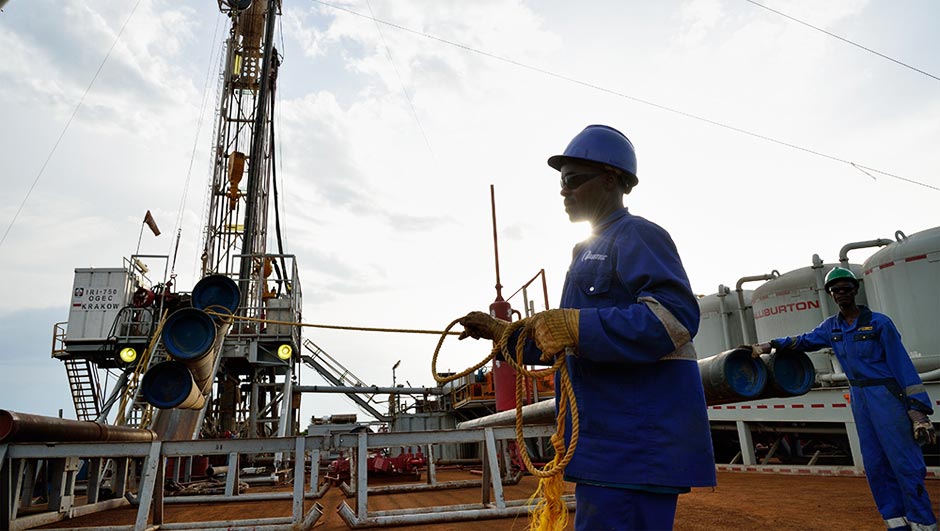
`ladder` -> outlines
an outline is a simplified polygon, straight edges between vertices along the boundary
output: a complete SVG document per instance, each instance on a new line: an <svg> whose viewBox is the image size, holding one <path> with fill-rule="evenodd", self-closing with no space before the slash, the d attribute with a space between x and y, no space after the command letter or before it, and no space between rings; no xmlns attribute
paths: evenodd
<svg viewBox="0 0 940 531"><path fill-rule="evenodd" d="M141 390L140 381L145 370L132 376L133 382L129 381L127 393L122 398L122 402L126 407L125 397L132 397L132 407L115 423L130 427L143 428L149 428L152 412L152 407L143 397ZM168 359L166 352L162 345L149 356L149 362L146 367L148 369L153 366ZM117 414L121 415L121 411L127 411L123 409Z"/></svg>
<svg viewBox="0 0 940 531"><path fill-rule="evenodd" d="M131 427L148 428L151 420L152 407L142 396L140 384L144 373L152 367L168 359L167 353L160 340L163 326L169 313L164 311L156 330L133 372L128 379L124 392L121 399L115 424ZM127 409L127 402L131 402L131 408Z"/></svg>
<svg viewBox="0 0 940 531"><path fill-rule="evenodd" d="M301 356L302 361L316 371L334 386L343 387L347 386L360 387L368 387L365 383L353 374L335 359L329 355L309 339L305 339L303 345L313 356ZM380 412L372 405L377 403L374 393L361 396L357 393L344 393L365 412L378 420L387 422L391 417Z"/></svg>
<svg viewBox="0 0 940 531"><path fill-rule="evenodd" d="M97 374L89 359L65 358L64 362L77 419L84 421L92 421L96 420L100 412L99 386Z"/></svg>

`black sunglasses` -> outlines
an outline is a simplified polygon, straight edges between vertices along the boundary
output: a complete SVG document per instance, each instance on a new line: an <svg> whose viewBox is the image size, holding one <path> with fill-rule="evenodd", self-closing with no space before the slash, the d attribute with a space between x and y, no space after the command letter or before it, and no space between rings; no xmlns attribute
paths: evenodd
<svg viewBox="0 0 940 531"><path fill-rule="evenodd" d="M587 182L596 177L604 174L607 172L585 172L582 173L562 175L560 182L561 188L566 188L569 190L575 190Z"/></svg>
<svg viewBox="0 0 940 531"><path fill-rule="evenodd" d="M851 292L856 288L849 286L844 286L842 287L835 287L830 289L829 292L832 294L846 294Z"/></svg>

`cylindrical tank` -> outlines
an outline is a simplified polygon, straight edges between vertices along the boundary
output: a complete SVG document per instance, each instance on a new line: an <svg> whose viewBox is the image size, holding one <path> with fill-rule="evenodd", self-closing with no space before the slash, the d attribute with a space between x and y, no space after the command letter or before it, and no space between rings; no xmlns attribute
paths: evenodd
<svg viewBox="0 0 940 531"><path fill-rule="evenodd" d="M505 361L494 360L492 372L494 383L496 411L515 410L515 395L516 384L515 375L515 370ZM490 305L490 313L493 317L507 321L512 320L512 309L510 303L499 298Z"/></svg>
<svg viewBox="0 0 940 531"><path fill-rule="evenodd" d="M839 310L834 304L829 304L828 296L823 287L823 276L832 268L841 264L820 264L803 268L786 273L766 282L754 290L752 295L753 311L758 340L764 342L779 337L799 335L813 330L826 318ZM808 354L817 374L834 372L829 349ZM858 304L866 304L865 285L863 281L856 299ZM848 264L854 273L861 279L862 266L855 264Z"/></svg>
<svg viewBox="0 0 940 531"><path fill-rule="evenodd" d="M695 348L699 359L707 358L745 343L741 322L738 316L740 309L738 298L730 289L720 285L718 293L708 295L698 299L701 316L698 331L694 339ZM750 307L753 292L749 290L743 290L745 302L746 322L749 328L747 337L756 338L757 334L754 326L753 313Z"/></svg>
<svg viewBox="0 0 940 531"><path fill-rule="evenodd" d="M897 242L884 247L866 260L862 267L871 309L889 316L897 327L915 366L920 373L940 368L940 327L936 324L940 311L940 226L906 236L900 230L895 234Z"/></svg>
<svg viewBox="0 0 940 531"><path fill-rule="evenodd" d="M764 390L768 381L766 366L760 360L752 358L749 350L740 350L732 349L698 361L706 402L709 406L727 403L752 400L758 398Z"/></svg>

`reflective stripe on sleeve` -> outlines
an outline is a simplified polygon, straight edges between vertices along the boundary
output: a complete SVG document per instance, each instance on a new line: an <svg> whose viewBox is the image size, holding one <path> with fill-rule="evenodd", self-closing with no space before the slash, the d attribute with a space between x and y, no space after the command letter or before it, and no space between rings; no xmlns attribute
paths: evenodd
<svg viewBox="0 0 940 531"><path fill-rule="evenodd" d="M680 359L697 360L697 355L692 342L688 342L673 352L659 359L662 360L675 360Z"/></svg>
<svg viewBox="0 0 940 531"><path fill-rule="evenodd" d="M909 396L920 393L926 393L926 387L922 384L917 384L909 386L905 389L905 395Z"/></svg>
<svg viewBox="0 0 940 531"><path fill-rule="evenodd" d="M647 305L664 327L677 350L682 346L691 342L691 335L688 330L684 327L672 313L654 298L650 297L639 297L637 300Z"/></svg>

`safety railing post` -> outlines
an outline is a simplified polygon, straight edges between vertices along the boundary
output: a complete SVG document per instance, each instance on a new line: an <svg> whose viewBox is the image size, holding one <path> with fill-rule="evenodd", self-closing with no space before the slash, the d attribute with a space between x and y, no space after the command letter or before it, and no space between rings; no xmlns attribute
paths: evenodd
<svg viewBox="0 0 940 531"><path fill-rule="evenodd" d="M494 500L498 509L505 509L506 505L503 493L502 482L502 477L499 466L495 458L496 454L496 442L492 426L485 429L485 442L487 449L487 454L494 457L488 458L488 463L490 475L489 479L494 493Z"/></svg>
<svg viewBox="0 0 940 531"><path fill-rule="evenodd" d="M294 465L293 490L292 519L293 525L300 525L304 518L304 487L305 483L304 479L305 461L305 439L302 435L295 438Z"/></svg>
<svg viewBox="0 0 940 531"><path fill-rule="evenodd" d="M144 531L147 527L148 519L155 491L156 483L160 484L159 514L155 513L156 517L162 518L162 499L163 473L161 447L163 443L154 440L151 444L150 450L143 464L141 487L138 497L139 503L135 526L135 531Z"/></svg>
<svg viewBox="0 0 940 531"><path fill-rule="evenodd" d="M367 482L368 448L368 443L367 432L363 431L358 434L358 444L356 450L356 489L357 515L360 520L366 519L368 515L367 500L367 493L368 489Z"/></svg>

